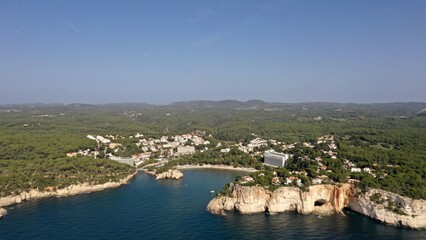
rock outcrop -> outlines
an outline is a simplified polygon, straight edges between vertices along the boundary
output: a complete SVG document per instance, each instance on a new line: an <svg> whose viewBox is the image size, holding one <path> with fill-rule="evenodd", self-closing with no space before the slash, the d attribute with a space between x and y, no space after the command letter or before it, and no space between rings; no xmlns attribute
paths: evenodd
<svg viewBox="0 0 426 240"><path fill-rule="evenodd" d="M156 171L154 170L149 170L146 168L141 168L140 170L150 175L155 176L156 175Z"/></svg>
<svg viewBox="0 0 426 240"><path fill-rule="evenodd" d="M7 211L6 209L2 208L0 208L0 218L5 215L6 215Z"/></svg>
<svg viewBox="0 0 426 240"><path fill-rule="evenodd" d="M51 188L44 190L46 191L41 191L34 189L27 192L23 192L17 195L12 195L0 198L0 210L1 207L19 203L23 201L26 201L35 199L39 199L49 197L62 197L80 194L94 192L99 191L110 188L115 188L120 186L128 182L136 173L135 173L117 182L109 182L102 184L92 185L87 183L75 185L72 185L62 189L57 189ZM1 209L0 214L1 216Z"/></svg>
<svg viewBox="0 0 426 240"><path fill-rule="evenodd" d="M390 225L399 226L417 229L426 229L426 201L413 199L401 196L397 194L377 189L371 189L364 193L359 193L351 202L349 206L351 210L367 216Z"/></svg>
<svg viewBox="0 0 426 240"><path fill-rule="evenodd" d="M426 228L426 200L416 200L386 191L376 189L372 189L363 193L354 186L350 184L328 185L316 185L309 187L308 192L295 187L280 187L273 192L260 186L243 186L230 184L229 190L229 196L218 196L210 201L207 207L208 211L214 214L224 215L226 211L235 211L246 214L265 212L272 214L288 211L294 211L304 214L311 214L328 215L336 213L342 213L343 208L348 208L354 211L391 225L419 229Z"/></svg>
<svg viewBox="0 0 426 240"><path fill-rule="evenodd" d="M154 175L156 176L156 180L165 179L179 179L183 177L183 173L180 171L176 169L172 169L165 172Z"/></svg>
<svg viewBox="0 0 426 240"><path fill-rule="evenodd" d="M281 187L272 192L260 186L251 186L230 185L231 196L219 196L212 200L207 207L210 212L223 215L224 211L235 210L243 214L257 213L262 212L268 212L272 214L288 211L296 211L303 214L308 214L313 213L323 215L328 215L336 213L342 213L342 209L348 206L354 192L354 187L349 184L343 184L339 186L333 185L316 185L309 188L308 192L295 187Z"/></svg>

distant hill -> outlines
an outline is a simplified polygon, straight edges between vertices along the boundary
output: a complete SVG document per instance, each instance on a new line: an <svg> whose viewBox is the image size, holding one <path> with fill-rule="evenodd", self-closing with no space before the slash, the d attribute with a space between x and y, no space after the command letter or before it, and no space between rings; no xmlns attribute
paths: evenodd
<svg viewBox="0 0 426 240"><path fill-rule="evenodd" d="M196 109L210 108L227 109L250 108L272 108L276 107L305 108L336 108L344 106L352 105L356 106L361 104L347 104L343 103L323 102L314 102L292 103L268 102L261 100L249 100L245 102L240 101L236 100L229 100L211 101L200 100L196 101L190 101L174 102L168 106Z"/></svg>
<svg viewBox="0 0 426 240"><path fill-rule="evenodd" d="M230 100L212 101L201 100L197 101L190 101L174 102L168 106L184 108L199 109L209 108L226 109L250 108L261 108L276 105L286 105L282 103L268 103L261 100L251 100L244 102L236 100Z"/></svg>
<svg viewBox="0 0 426 240"><path fill-rule="evenodd" d="M194 109L266 109L270 108L291 110L302 109L305 111L315 112L332 111L355 112L368 114L375 114L373 115L381 114L393 116L399 116L426 115L426 103L414 102L407 102L403 103L399 102L391 103L371 103L367 104L349 103L319 102L286 103L277 103L275 102L271 103L260 100L251 100L244 102L236 100L206 101L200 100L198 101L189 101L175 102L169 105L168 107Z"/></svg>
<svg viewBox="0 0 426 240"><path fill-rule="evenodd" d="M60 103L50 104L34 103L36 104L16 104L0 105L0 110L5 111L28 111L36 113L39 111L54 113L81 112L94 112L98 111L109 112L140 111L151 109L157 109L172 108L176 110L206 110L210 109L223 110L257 110L255 109L270 111L284 111L290 114L303 115L309 117L314 117L327 115L336 117L349 116L357 117L374 116L383 116L401 118L415 116L426 116L426 103L415 102L374 103L367 104L351 103L315 102L289 103L267 102L260 100L250 100L246 101L230 100L211 101L205 100L198 100L196 101L187 101L175 102L168 105L154 105L146 103L126 103L94 104L74 103L65 105Z"/></svg>

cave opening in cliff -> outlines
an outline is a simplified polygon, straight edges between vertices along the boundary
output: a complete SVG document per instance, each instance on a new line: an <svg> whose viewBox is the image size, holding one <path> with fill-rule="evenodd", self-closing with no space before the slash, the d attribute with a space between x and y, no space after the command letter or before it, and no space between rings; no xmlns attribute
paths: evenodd
<svg viewBox="0 0 426 240"><path fill-rule="evenodd" d="M328 202L324 199L318 199L320 200L316 200L314 203L314 206L322 206Z"/></svg>

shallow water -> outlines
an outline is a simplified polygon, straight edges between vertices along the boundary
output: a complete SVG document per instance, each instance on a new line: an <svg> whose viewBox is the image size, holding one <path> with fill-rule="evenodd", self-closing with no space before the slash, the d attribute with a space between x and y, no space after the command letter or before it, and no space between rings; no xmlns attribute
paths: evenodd
<svg viewBox="0 0 426 240"><path fill-rule="evenodd" d="M211 190L220 190L224 184L232 180L238 172L226 170L204 169L184 170L184 178L177 181L169 180L157 181L151 176L141 173L134 177L128 184L116 189L111 189L100 192L63 198L51 198L26 202L7 208L8 214L0 220L0 239L162 239L305 239L426 239L426 230L418 231L387 226L355 213L347 212L346 216L335 215L321 218L314 215L302 215L294 213L286 213L270 216L265 214L243 215L235 213L230 213L226 216L216 216L208 213L205 208L212 197Z"/></svg>

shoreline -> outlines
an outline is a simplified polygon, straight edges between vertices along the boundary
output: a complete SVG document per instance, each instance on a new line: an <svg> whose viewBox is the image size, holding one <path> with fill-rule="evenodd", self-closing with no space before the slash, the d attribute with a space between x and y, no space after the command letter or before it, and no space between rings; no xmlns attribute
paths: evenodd
<svg viewBox="0 0 426 240"><path fill-rule="evenodd" d="M257 169L253 168L249 168L237 167L226 165L216 165L208 164L205 164L201 165L179 165L175 167L179 170L194 169L210 169L229 170L237 171L250 172L254 172L258 171Z"/></svg>
<svg viewBox="0 0 426 240"><path fill-rule="evenodd" d="M268 213L272 215L283 212L292 211L302 214L316 214L320 216L326 216L338 213L343 215L343 209L347 208L352 212L358 213L372 219L391 226L413 229L426 229L426 200L414 199L383 190L377 189L369 189L364 192L352 184L344 183L346 184L336 185L327 184L310 186L307 191L294 187L282 186L274 190L270 190L262 186L244 186L237 184L231 184L228 189L231 194L225 195L219 195L213 198L207 205L207 211L213 214L222 215L226 215L226 212L235 211L241 214ZM395 211L395 205L399 209L402 213Z"/></svg>
<svg viewBox="0 0 426 240"><path fill-rule="evenodd" d="M215 169L219 170L236 171L248 173L256 172L257 170L253 168L237 167L232 166L228 165L220 165L206 164L200 165L196 164L192 165L190 164L186 164L188 165L178 165L165 172L160 173L156 173L156 171L149 171L145 168L144 167L137 169L137 173L138 172L142 171L150 175L156 176L156 180L166 179L169 178L177 180L183 177L185 175L180 171L184 170L199 169Z"/></svg>
<svg viewBox="0 0 426 240"><path fill-rule="evenodd" d="M129 182L138 172L135 172L122 179L117 182L108 182L101 184L91 185L87 183L71 185L62 189L58 189L54 191L41 191L33 189L27 192L23 192L17 195L11 195L0 198L0 218L8 213L4 207L20 203L24 201L28 201L38 199L53 197L64 197L77 195L90 193L118 187Z"/></svg>

